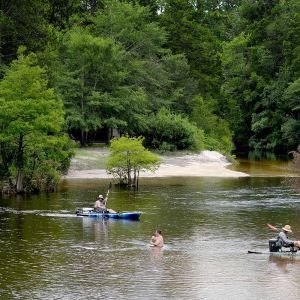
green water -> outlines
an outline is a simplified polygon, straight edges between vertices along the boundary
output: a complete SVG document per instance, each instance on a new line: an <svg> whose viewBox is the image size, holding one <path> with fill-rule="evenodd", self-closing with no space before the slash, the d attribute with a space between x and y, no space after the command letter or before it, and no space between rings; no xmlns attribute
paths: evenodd
<svg viewBox="0 0 300 300"><path fill-rule="evenodd" d="M231 165L229 168L236 171L243 172L255 177L276 177L293 176L297 175L291 169L291 161L269 160L265 159L257 160L242 159L238 159L236 164Z"/></svg>
<svg viewBox="0 0 300 300"><path fill-rule="evenodd" d="M139 192L120 190L113 186L108 205L117 210L137 210L143 213L140 222L81 218L74 215L76 207L90 207L99 193L105 193L109 182L105 180L78 180L62 181L58 193L27 198L1 198L0 206L0 299L207 299L300 299L300 259L265 255L248 255L247 250L267 251L268 239L276 236L266 228L266 223L281 225L290 224L294 230L293 237L300 237L300 195L298 191L282 183L282 178L248 177L239 179L209 178L182 178L142 179ZM149 248L149 241L154 229L162 229L166 245L162 250Z"/></svg>

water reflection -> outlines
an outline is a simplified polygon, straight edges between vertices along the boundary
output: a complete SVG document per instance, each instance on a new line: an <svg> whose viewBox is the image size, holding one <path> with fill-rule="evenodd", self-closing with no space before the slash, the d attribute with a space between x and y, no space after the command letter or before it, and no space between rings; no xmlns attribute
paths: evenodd
<svg viewBox="0 0 300 300"><path fill-rule="evenodd" d="M236 171L243 172L248 174L252 176L258 176L267 177L274 176L278 177L293 176L295 175L295 171L294 173L289 166L289 162L285 160L285 161L278 160L264 159L254 160L256 159L238 159L236 164L230 166L229 169Z"/></svg>
<svg viewBox="0 0 300 300"><path fill-rule="evenodd" d="M161 260L163 256L163 250L164 252L163 248L157 247L150 247L151 257L151 259L154 265L160 264L161 262Z"/></svg>
<svg viewBox="0 0 300 300"><path fill-rule="evenodd" d="M274 264L276 265L276 267L285 273L289 272L289 265L296 264L298 264L300 267L300 257L290 256L285 255L285 256L274 255L270 255L269 257L269 261Z"/></svg>
<svg viewBox="0 0 300 300"><path fill-rule="evenodd" d="M94 220L91 222L90 218L83 218L83 227L84 231L90 231L90 225L92 225L92 228L94 232L95 240L97 243L98 245L100 241L102 243L106 241L107 241L108 231L108 226L107 222L109 222L105 219L100 219Z"/></svg>

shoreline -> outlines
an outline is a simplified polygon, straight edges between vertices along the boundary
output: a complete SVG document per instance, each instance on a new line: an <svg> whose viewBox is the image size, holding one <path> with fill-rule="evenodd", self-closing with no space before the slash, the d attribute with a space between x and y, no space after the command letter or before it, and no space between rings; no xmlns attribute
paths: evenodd
<svg viewBox="0 0 300 300"><path fill-rule="evenodd" d="M170 156L161 156L162 161L160 167L154 172L140 172L140 178L180 177L217 177L230 178L249 177L250 175L246 173L231 170L226 167L232 165L225 156L215 151L209 151L205 150L198 154L193 154ZM100 168L86 167L93 161L95 161L95 149L88 150L86 151L93 151L93 157L75 157L72 162L71 167L67 175L63 176L63 179L109 179L114 177L106 173L105 168ZM103 150L98 153L103 157L101 158L108 156L108 152Z"/></svg>

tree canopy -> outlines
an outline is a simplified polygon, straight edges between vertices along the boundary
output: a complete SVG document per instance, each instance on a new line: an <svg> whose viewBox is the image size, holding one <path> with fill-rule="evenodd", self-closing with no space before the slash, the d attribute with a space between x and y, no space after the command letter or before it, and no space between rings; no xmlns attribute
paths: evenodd
<svg viewBox="0 0 300 300"><path fill-rule="evenodd" d="M1 126L0 139L0 163L2 175L9 179L11 189L16 192L20 192L45 189L50 190L54 188L59 179L61 173L67 169L72 153L69 138L61 133L64 122L64 114L62 101L55 93L53 89L47 87L47 81L44 70L36 64L37 60L35 54L24 55L24 49L20 49L18 59L12 62L10 67L5 74L3 79L0 83L0 122Z"/></svg>
<svg viewBox="0 0 300 300"><path fill-rule="evenodd" d="M138 187L138 183L140 171L155 171L158 167L160 163L159 157L143 147L143 137L133 138L125 136L119 138L113 139L111 142L110 149L111 153L108 160L107 167L107 172L118 178L120 184L124 184L129 187L133 186Z"/></svg>
<svg viewBox="0 0 300 300"><path fill-rule="evenodd" d="M107 142L112 129L116 129L123 135L144 136L147 147L163 150L174 149L214 149L224 153L257 151L284 154L296 149L300 143L299 126L300 26L300 0L279 1L225 0L188 1L184 0L128 0L124 1L94 0L75 0L65 1L35 0L29 1L12 0L0 2L0 78L4 79L11 62L17 58L17 49L23 45L36 55L36 66L40 66L49 80L48 84L62 101L66 132L83 145L96 141Z"/></svg>

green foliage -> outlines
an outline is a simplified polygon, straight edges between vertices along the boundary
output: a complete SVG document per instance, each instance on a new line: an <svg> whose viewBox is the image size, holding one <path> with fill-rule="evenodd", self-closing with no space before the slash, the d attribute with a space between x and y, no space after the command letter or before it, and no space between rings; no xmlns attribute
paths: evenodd
<svg viewBox="0 0 300 300"><path fill-rule="evenodd" d="M156 149L163 151L169 151L187 149L199 150L203 149L204 134L202 130L198 128L194 125L190 123L188 119L178 114L175 114L166 109L161 109L158 113L153 115L149 117L148 121L147 142L150 146Z"/></svg>
<svg viewBox="0 0 300 300"><path fill-rule="evenodd" d="M217 37L213 34L213 30L205 23L205 16L207 12L207 8L203 4L182 0L168 0L164 2L164 11L159 17L160 22L168 33L168 45L172 52L176 54L184 53L191 68L191 76L200 82L199 88L202 96L214 96L218 90L220 82L221 71L220 64L220 55L221 47L220 42Z"/></svg>
<svg viewBox="0 0 300 300"><path fill-rule="evenodd" d="M145 109L157 110L164 105L169 105L169 99L167 99L165 92L169 85L169 75L164 66L164 57L171 52L163 46L166 40L166 31L154 22L149 22L149 10L136 4L114 1L108 1L104 10L102 10L91 20L93 23L91 30L95 35L108 37L114 39L117 45L121 45L124 50L123 65L126 66L127 74L124 84L134 90L143 90L147 98L147 103L143 102Z"/></svg>
<svg viewBox="0 0 300 300"><path fill-rule="evenodd" d="M56 186L61 173L65 171L68 167L72 153L71 149L73 145L68 138L60 132L64 123L64 114L62 101L55 95L54 90L47 87L47 81L45 77L45 71L36 64L36 58L34 54L24 55L24 49L20 48L18 60L13 61L0 84L0 107L1 105L0 118L1 129L0 138L0 154L2 159L1 163L2 175L6 178L10 179L11 188L17 192L31 191L32 189L39 190L43 189L50 190Z"/></svg>
<svg viewBox="0 0 300 300"><path fill-rule="evenodd" d="M201 127L197 128L188 121L195 110L193 100L202 88L205 81L199 81L199 76L190 77L192 73L197 71L190 68L191 62L182 53L172 54L166 45L167 41L167 32L159 23L152 21L160 19L151 16L148 5L141 6L134 2L104 1L95 14L78 19L78 24L64 34L61 42L61 33L53 32L55 43L49 44L45 52L39 56L48 67L51 82L56 88L64 102L68 131L80 139L82 145L87 144L92 137L100 131L104 132L111 128L117 128L123 133L134 135L151 135L146 139L149 145L157 147L155 143L151 143L153 126L147 117L151 111L153 115L162 110L170 110L171 114L178 115L179 121L173 121L174 125L179 126L175 142L169 141L166 132L163 142L159 145L160 149L182 149L187 148L202 149L204 138ZM195 115L191 118L196 124L200 123ZM214 108L210 113L215 114L221 111ZM192 14L190 6L187 14ZM212 51L207 44L211 56ZM226 126L225 122L218 122ZM155 4L150 1L149 5ZM212 88L213 93L217 92Z"/></svg>
<svg viewBox="0 0 300 300"><path fill-rule="evenodd" d="M137 121L134 114L128 117L128 111L131 106L132 112L141 110L141 105L145 98L142 90L134 90L122 85L127 73L123 58L124 52L120 46L116 45L114 41L108 38L95 37L85 30L79 28L75 28L65 36L64 43L62 50L63 54L62 61L63 67L57 83L57 87L61 95L64 100L66 112L66 120L69 130L81 130L81 143L84 144L88 143L87 136L89 133L94 132L103 127L117 127L125 130L128 125L128 122L132 120ZM138 101L140 106L133 104Z"/></svg>
<svg viewBox="0 0 300 300"><path fill-rule="evenodd" d="M299 123L300 115L300 78L289 84L289 85L284 92L283 97L284 102L285 112L282 122L281 130L282 134L282 138L285 143L289 149L296 149L300 143L300 121Z"/></svg>
<svg viewBox="0 0 300 300"><path fill-rule="evenodd" d="M107 165L107 172L114 175L115 177L119 178L120 183L125 184L128 186L138 186L138 180L140 171L155 171L158 167L160 163L159 157L151 152L144 148L143 143L144 138L140 137L137 138L133 137L124 136L117 139L113 139L111 142L110 149L111 153L108 160Z"/></svg>
<svg viewBox="0 0 300 300"><path fill-rule="evenodd" d="M244 32L224 46L223 61L225 80L223 87L224 94L231 106L231 127L235 133L235 142L239 149L285 153L290 149L295 149L300 142L298 132L299 115L291 108L296 106L290 96L289 85L299 77L299 70L297 60L297 46L300 40L299 28L300 24L299 1L244 1L239 9Z"/></svg>
<svg viewBox="0 0 300 300"><path fill-rule="evenodd" d="M47 39L47 21L45 17L46 8L44 0L40 1L26 1L15 0L11 1L1 1L0 8L0 47L1 55L5 63L9 63L16 58L18 47L25 44L30 51L34 51L41 50Z"/></svg>
<svg viewBox="0 0 300 300"><path fill-rule="evenodd" d="M106 142L109 130L116 127L123 134L144 135L148 145L163 150L190 148L202 149L203 147L229 153L232 149L232 140L237 151L251 151L283 153L295 149L300 142L299 125L300 29L300 0L280 1L247 0L203 1L169 0L160 1L150 0L113 1L105 0L68 0L36 0L28 1L13 0L0 2L0 79L9 67L9 63L17 56L17 50L20 45L25 45L29 51L35 51L40 64L47 73L49 85L55 88L64 105L57 105L63 110L68 132L80 140L83 145L93 141L95 136ZM6 163L14 154L12 147L5 143L1 161L1 174L7 173L9 168ZM46 120L39 125L53 134L57 134L57 128L63 123L59 120L50 124ZM24 132L31 132L32 127L26 118L13 125ZM38 87L34 86L28 93L35 93ZM20 110L27 108L22 101ZM161 119L167 124L165 129ZM6 143L11 138L7 134ZM45 78L45 72L40 77Z"/></svg>
<svg viewBox="0 0 300 300"><path fill-rule="evenodd" d="M169 52L169 51L161 46L165 44L166 38L166 32L159 27L157 23L149 20L149 8L136 4L119 1L107 1L104 9L99 11L95 18L92 18L93 24L93 30L96 34L112 38L118 43L122 44L128 55L134 57L141 57L145 58L162 55Z"/></svg>
<svg viewBox="0 0 300 300"><path fill-rule="evenodd" d="M204 148L210 150L216 150L229 155L233 147L232 142L232 133L230 132L228 123L224 120L219 117L215 114L213 112L216 106L216 102L212 99L204 101L204 99L200 96L194 98L192 104L193 110L190 117L192 121L196 123L197 127L201 128L204 132L205 135Z"/></svg>
<svg viewBox="0 0 300 300"><path fill-rule="evenodd" d="M184 55L180 54L175 55L166 55L163 59L164 68L167 73L169 78L167 84L164 85L164 98L168 99L168 102L165 103L165 107L169 107L171 109L175 112L187 115L190 115L193 108L192 105L192 100L194 96L198 94L198 81L190 77L190 67Z"/></svg>
<svg viewBox="0 0 300 300"><path fill-rule="evenodd" d="M74 28L66 34L61 51L63 68L56 84L65 103L67 124L70 131L81 130L81 144L88 143L88 136L102 128L117 128L123 132L134 135L142 134L148 131L147 115L150 111L157 111L164 107L171 108L180 113L190 114L191 109L190 100L197 92L197 82L189 77L190 70L187 61L183 55L172 55L164 46L166 39L166 32L154 22L149 22L149 12L147 8L128 3L107 2L104 9L99 11L96 16L90 18L91 24L89 30L84 30L79 27ZM104 47L103 43L109 43L110 48Z"/></svg>

